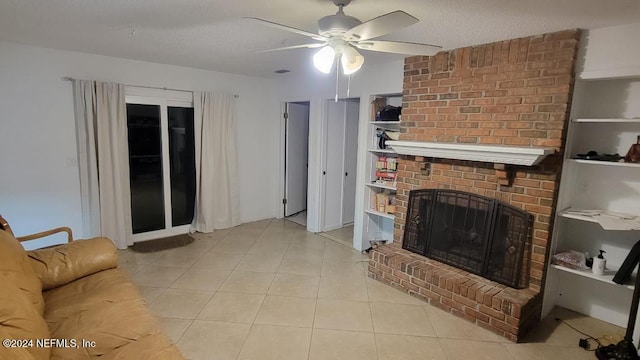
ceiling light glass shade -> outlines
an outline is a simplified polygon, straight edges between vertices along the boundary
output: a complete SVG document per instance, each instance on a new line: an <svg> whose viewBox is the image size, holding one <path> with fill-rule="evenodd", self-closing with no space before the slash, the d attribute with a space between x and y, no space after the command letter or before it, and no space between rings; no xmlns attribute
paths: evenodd
<svg viewBox="0 0 640 360"><path fill-rule="evenodd" d="M364 57L358 53L358 51L352 47L349 46L344 49L342 54L341 61L342 66L344 74L347 75L354 73L359 70L362 66L364 62Z"/></svg>
<svg viewBox="0 0 640 360"><path fill-rule="evenodd" d="M332 68L335 61L335 50L330 46L325 46L315 53L313 57L313 62L315 67L320 71L326 74L330 73Z"/></svg>

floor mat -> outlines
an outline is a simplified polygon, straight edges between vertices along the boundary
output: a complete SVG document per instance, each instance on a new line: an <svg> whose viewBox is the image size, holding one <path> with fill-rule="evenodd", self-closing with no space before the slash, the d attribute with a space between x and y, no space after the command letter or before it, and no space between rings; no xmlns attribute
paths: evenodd
<svg viewBox="0 0 640 360"><path fill-rule="evenodd" d="M164 250L184 246L193 243L194 239L188 234L180 234L182 235L177 235L163 238L139 242L129 247L130 250L144 253L155 252Z"/></svg>

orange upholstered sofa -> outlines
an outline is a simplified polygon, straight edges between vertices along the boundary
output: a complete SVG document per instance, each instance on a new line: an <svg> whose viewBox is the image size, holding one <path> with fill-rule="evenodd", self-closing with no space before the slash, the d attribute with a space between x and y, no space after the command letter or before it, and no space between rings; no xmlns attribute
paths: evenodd
<svg viewBox="0 0 640 360"><path fill-rule="evenodd" d="M0 216L0 340L4 341L0 348L0 359L88 359L92 358L109 359L183 359L182 355L172 342L161 330L161 325L148 309L139 291L124 272L117 268L117 250L108 238L72 241L70 228L60 228L29 236L16 238L5 220ZM62 231L68 232L69 244L31 251L25 251L20 241L31 240L56 233Z"/></svg>

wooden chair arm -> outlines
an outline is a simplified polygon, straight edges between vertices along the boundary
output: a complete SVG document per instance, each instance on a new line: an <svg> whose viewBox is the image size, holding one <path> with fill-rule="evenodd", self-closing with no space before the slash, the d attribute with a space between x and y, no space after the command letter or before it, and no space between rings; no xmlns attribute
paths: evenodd
<svg viewBox="0 0 640 360"><path fill-rule="evenodd" d="M37 239L52 235L58 233L63 232L67 232L68 242L69 243L73 242L72 230L68 227L59 227L54 229L53 229L33 234L24 236L16 237L17 240L21 242Z"/></svg>

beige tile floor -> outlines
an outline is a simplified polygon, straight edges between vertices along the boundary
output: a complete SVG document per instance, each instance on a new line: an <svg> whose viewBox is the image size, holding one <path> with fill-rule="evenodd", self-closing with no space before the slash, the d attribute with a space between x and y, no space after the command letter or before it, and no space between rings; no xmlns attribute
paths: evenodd
<svg viewBox="0 0 640 360"><path fill-rule="evenodd" d="M350 225L344 227L329 231L325 232L322 232L318 234L329 239L345 245L349 247L353 247L353 236L354 226Z"/></svg>
<svg viewBox="0 0 640 360"><path fill-rule="evenodd" d="M188 359L285 360L289 359L334 360L501 359L595 359L594 353L577 348L578 341L582 336L565 324L554 319L559 316L581 330L595 336L622 334L622 329L563 309L558 308L531 333L524 344L513 344L485 330L367 277L365 269L367 257L350 248L325 238L305 231L304 227L285 220L265 220L207 234L197 234L195 243L182 248L148 254L120 251L120 264L138 285L152 311L159 317L167 332Z"/></svg>

